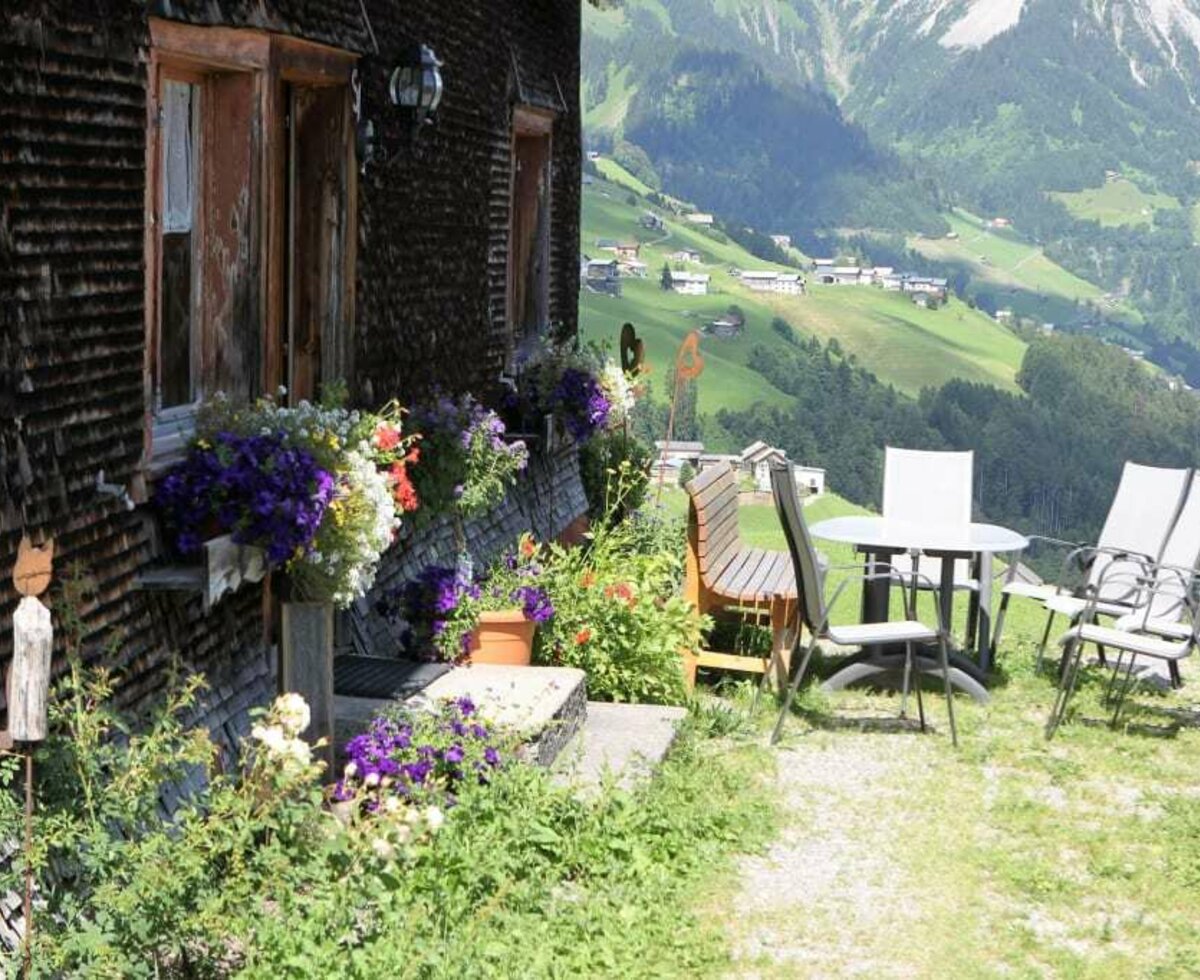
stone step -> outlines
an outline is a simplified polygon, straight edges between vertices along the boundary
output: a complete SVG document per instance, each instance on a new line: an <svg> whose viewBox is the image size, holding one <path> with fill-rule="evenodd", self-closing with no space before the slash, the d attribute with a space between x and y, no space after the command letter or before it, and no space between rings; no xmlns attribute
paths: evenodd
<svg viewBox="0 0 1200 980"><path fill-rule="evenodd" d="M554 763L562 749L582 726L587 709L586 676L580 669L560 667L519 667L479 664L452 669L434 680L417 695L408 698L402 703L412 707L420 707L448 698L469 697L477 706L482 716L495 724L517 732L523 744L521 755L529 761L548 767ZM387 698L353 697L340 695L335 698L336 742L339 748L364 729L373 716L396 702Z"/></svg>
<svg viewBox="0 0 1200 980"><path fill-rule="evenodd" d="M555 770L555 779L562 785L572 786L585 793L596 788L610 775L615 778L618 786L629 789L649 779L670 750L686 712L684 708L652 705L588 702L585 722L578 738L562 752Z"/></svg>

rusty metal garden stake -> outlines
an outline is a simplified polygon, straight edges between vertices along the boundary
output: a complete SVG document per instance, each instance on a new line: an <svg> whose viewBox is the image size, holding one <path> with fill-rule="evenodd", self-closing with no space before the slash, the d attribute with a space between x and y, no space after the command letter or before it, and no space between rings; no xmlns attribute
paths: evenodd
<svg viewBox="0 0 1200 980"><path fill-rule="evenodd" d="M660 460L656 505L660 505L664 484L666 459L672 443L676 413L682 383L699 377L704 367L704 361L699 351L700 332L692 329L685 338L678 351L675 363L674 389L670 408L666 438Z"/></svg>

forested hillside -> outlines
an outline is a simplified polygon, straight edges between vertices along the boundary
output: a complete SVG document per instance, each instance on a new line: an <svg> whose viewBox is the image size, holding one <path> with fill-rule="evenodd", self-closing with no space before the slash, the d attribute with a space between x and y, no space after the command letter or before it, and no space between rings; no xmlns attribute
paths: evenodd
<svg viewBox="0 0 1200 980"><path fill-rule="evenodd" d="M1028 349L1018 378L1021 394L1007 393L988 385L952 381L911 401L816 341L798 341L785 358L762 350L750 363L775 385L796 398L790 409L762 408L719 414L721 425L745 440L760 438L783 447L795 458L826 467L831 485L854 502L878 506L881 492L883 444L936 449L969 449L975 451L978 512L990 520L1071 539L1092 540L1103 520L1124 459L1178 466L1200 465L1200 402L1191 393L1168 391L1118 351L1085 338L1056 337L1037 340Z"/></svg>

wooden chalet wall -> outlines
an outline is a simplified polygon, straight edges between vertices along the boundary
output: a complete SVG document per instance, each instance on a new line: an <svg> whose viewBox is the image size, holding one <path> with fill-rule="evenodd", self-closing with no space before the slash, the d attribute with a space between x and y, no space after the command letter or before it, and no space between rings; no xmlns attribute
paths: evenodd
<svg viewBox="0 0 1200 980"><path fill-rule="evenodd" d="M420 397L435 387L486 393L493 388L508 346L505 301L512 108L519 103L553 109L551 317L573 327L576 321L580 144L578 96L580 11L577 0L365 0L328 0L11 0L0 6L0 624L8 624L16 600L9 574L21 532L57 538L59 573L76 561L96 579L96 599L84 612L96 638L120 638L109 663L122 674L121 701L142 705L165 684L171 655L178 652L188 667L234 684L249 657L267 658L261 588L244 589L202 616L198 599L147 594L133 589L138 571L152 556L143 521L118 498L97 493L97 478L131 489L138 483L145 409L143 280L148 17L271 30L359 53L364 113L380 131L383 159L359 178L353 395L363 404ZM387 76L413 42L428 43L444 62L445 95L436 125L412 141L407 123L386 98ZM0 665L10 654L11 631L0 625Z"/></svg>

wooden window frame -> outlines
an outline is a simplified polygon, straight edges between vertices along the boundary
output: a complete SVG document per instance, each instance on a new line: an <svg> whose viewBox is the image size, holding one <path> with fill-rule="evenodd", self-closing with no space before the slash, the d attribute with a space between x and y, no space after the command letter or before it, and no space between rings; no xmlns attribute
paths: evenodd
<svg viewBox="0 0 1200 980"><path fill-rule="evenodd" d="M144 253L146 258L144 293L145 321L143 471L153 478L171 463L183 446L169 443L165 453L155 448L155 407L160 319L162 144L157 127L162 80L202 80L218 72L253 73L252 123L262 131L248 183L256 192L249 208L257 217L257 239L251 242L259 272L257 316L261 331L259 390L271 393L285 382L287 366L283 348L288 325L287 268L291 243L288 239L286 211L288 205L287 144L288 85L344 86L349 100L352 77L359 55L316 43L253 29L195 26L151 16L148 64ZM344 292L343 317L348 364L354 316L357 227L357 168L352 138L347 141L345 220L342 279ZM201 109L206 136L201 140L199 175L203 181L207 139L206 101L202 92ZM195 410L182 406L163 412L164 422L172 415L182 428ZM200 196L196 224L201 248L205 241L205 215ZM211 329L203 320L198 329Z"/></svg>
<svg viewBox="0 0 1200 980"><path fill-rule="evenodd" d="M546 248L545 308L548 321L553 293L552 228L554 214L553 177L554 146L553 131L558 115L554 110L526 105L515 105L512 112L510 147L510 166L506 280L506 321L509 337L509 348L507 360L511 360L522 344L528 340L524 333L526 325L518 322L520 311L516 310L516 280L515 217L517 178L517 147L520 138L541 137L546 139L546 160L544 165L547 177L546 202L548 229ZM549 324L539 324L539 328L543 329Z"/></svg>

